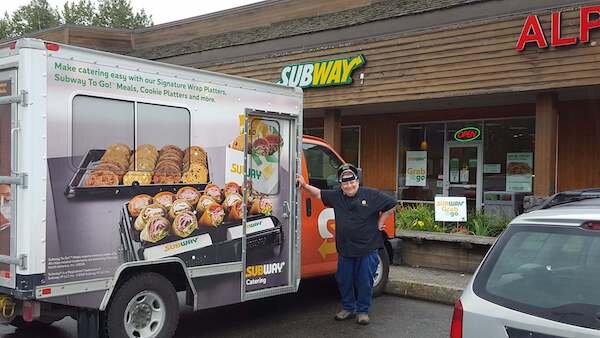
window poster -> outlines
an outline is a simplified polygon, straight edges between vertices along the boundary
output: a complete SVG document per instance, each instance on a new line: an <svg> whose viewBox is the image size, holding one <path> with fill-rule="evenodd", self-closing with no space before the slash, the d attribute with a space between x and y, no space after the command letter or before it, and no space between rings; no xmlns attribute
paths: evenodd
<svg viewBox="0 0 600 338"><path fill-rule="evenodd" d="M458 158L453 158L451 159L450 160L450 183L459 183L460 179L459 160Z"/></svg>
<svg viewBox="0 0 600 338"><path fill-rule="evenodd" d="M530 151L526 153L507 153L506 191L517 192L532 192L533 156L533 155Z"/></svg>
<svg viewBox="0 0 600 338"><path fill-rule="evenodd" d="M427 168L427 151L406 151L406 186L426 186Z"/></svg>

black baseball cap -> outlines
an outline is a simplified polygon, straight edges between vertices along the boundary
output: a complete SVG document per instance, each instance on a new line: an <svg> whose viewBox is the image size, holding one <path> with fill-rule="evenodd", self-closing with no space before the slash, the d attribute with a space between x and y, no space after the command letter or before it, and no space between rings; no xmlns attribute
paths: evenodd
<svg viewBox="0 0 600 338"><path fill-rule="evenodd" d="M345 163L340 166L337 171L337 175L339 183L340 182L342 182L342 174L348 171L352 172L354 176L354 178L349 179L352 180L358 179L359 173L358 169L353 165L349 163Z"/></svg>

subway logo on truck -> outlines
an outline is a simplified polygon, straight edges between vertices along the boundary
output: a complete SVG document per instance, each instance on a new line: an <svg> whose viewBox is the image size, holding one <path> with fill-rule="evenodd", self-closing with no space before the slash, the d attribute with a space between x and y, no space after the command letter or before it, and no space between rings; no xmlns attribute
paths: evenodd
<svg viewBox="0 0 600 338"><path fill-rule="evenodd" d="M292 87L308 88L344 85L352 83L352 72L366 63L363 54L352 57L298 64L287 65L282 69L278 83Z"/></svg>

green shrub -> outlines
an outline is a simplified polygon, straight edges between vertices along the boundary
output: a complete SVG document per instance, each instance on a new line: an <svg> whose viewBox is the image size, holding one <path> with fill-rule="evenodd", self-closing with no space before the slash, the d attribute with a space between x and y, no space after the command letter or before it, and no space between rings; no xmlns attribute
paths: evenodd
<svg viewBox="0 0 600 338"><path fill-rule="evenodd" d="M499 235L506 227L511 220L508 218L489 215L482 212L474 212L469 215L466 227L471 234L481 236L488 236L495 237Z"/></svg>
<svg viewBox="0 0 600 338"><path fill-rule="evenodd" d="M445 223L435 221L435 214L433 205L425 204L417 204L413 206L399 206L396 210L396 225L397 229L424 231L457 233L496 237L504 230L510 221L510 218L492 216L481 212L474 212L468 215L468 219L466 223Z"/></svg>
<svg viewBox="0 0 600 338"><path fill-rule="evenodd" d="M512 220L508 217L494 217L491 225L489 228L489 236L496 237L500 235L511 221Z"/></svg>
<svg viewBox="0 0 600 338"><path fill-rule="evenodd" d="M399 207L396 211L396 226L401 229L425 231L444 232L445 228L439 223L435 221L434 207L432 205L422 204L418 204L414 206L407 206Z"/></svg>

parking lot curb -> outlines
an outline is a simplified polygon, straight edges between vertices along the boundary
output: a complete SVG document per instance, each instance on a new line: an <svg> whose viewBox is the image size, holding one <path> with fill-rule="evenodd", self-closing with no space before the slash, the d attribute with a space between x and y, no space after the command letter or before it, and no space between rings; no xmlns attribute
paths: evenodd
<svg viewBox="0 0 600 338"><path fill-rule="evenodd" d="M395 280L397 281L389 281L385 292L386 294L435 302L446 304L453 305L460 296L463 290L460 288L454 288L433 284L411 281Z"/></svg>

